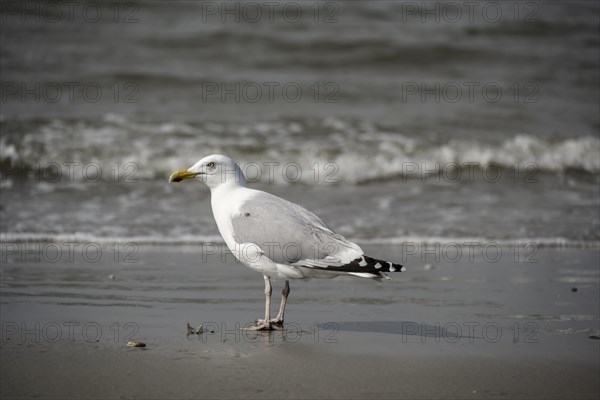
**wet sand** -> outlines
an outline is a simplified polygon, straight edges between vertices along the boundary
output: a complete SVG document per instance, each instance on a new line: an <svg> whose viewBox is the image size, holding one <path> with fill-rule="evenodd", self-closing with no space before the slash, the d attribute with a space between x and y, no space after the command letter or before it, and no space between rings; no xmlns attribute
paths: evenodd
<svg viewBox="0 0 600 400"><path fill-rule="evenodd" d="M305 344L266 346L252 355L236 353L235 346L227 347L232 353L208 354L199 343L182 353L169 354L151 349L117 349L94 345L55 346L51 349L4 349L2 359L3 398L276 398L546 398L598 398L597 368L592 364L523 357L491 357L483 355L465 354L450 349L440 350L438 354L396 356L368 354L359 355L334 353Z"/></svg>
<svg viewBox="0 0 600 400"><path fill-rule="evenodd" d="M239 329L262 313L262 277L216 252L183 246L139 247L133 264L106 256L96 261L74 257L73 261L23 260L3 246L2 281L1 398L472 398L597 398L600 392L600 353L599 301L598 249L538 249L532 262L517 261L509 250L494 264L477 256L454 262L443 256L439 263L421 260L420 254L404 257L397 248L386 246L362 246L367 253L403 262L409 271L393 275L394 281L379 283L358 279L293 281L285 331L266 333L243 332ZM203 335L186 336L186 323L205 326ZM146 348L128 348L125 343L133 338L145 342Z"/></svg>

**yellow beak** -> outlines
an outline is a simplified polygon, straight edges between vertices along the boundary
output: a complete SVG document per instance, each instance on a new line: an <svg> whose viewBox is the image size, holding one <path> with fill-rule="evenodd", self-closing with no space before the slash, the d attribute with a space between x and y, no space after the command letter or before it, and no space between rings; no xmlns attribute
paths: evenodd
<svg viewBox="0 0 600 400"><path fill-rule="evenodd" d="M174 172L170 175L169 182L179 182L184 180L193 178L200 173L192 172L191 172L186 169L183 169L178 171Z"/></svg>

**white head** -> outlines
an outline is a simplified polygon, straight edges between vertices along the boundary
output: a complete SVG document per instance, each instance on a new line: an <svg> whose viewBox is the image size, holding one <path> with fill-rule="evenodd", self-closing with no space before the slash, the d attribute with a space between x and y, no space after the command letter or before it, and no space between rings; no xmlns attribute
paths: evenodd
<svg viewBox="0 0 600 400"><path fill-rule="evenodd" d="M189 168L177 171L171 174L168 182L178 182L189 179L197 180L206 184L211 190L223 185L238 185L245 186L245 178L240 168L234 160L224 155L215 154L205 157Z"/></svg>

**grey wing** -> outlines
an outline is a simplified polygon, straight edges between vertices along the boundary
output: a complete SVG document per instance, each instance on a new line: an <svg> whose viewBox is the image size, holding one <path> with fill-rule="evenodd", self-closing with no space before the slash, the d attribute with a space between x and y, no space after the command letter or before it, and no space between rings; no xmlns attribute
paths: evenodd
<svg viewBox="0 0 600 400"><path fill-rule="evenodd" d="M355 259L363 254L360 247L335 233L321 219L311 212L295 204L270 194L259 191L240 207L240 213L232 219L233 235L236 243L253 243L261 249L264 255L274 262L284 264L302 264L316 267L342 265L349 259Z"/></svg>

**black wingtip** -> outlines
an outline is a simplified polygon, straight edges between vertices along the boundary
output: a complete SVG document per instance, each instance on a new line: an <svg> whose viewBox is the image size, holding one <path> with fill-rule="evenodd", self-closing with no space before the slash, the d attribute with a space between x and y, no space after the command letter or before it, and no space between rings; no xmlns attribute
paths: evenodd
<svg viewBox="0 0 600 400"><path fill-rule="evenodd" d="M359 259L359 266L361 263L363 268L367 268L369 271L374 270L378 272L403 272L407 270L403 265L377 259L372 258L367 256L364 256Z"/></svg>
<svg viewBox="0 0 600 400"><path fill-rule="evenodd" d="M390 262L372 258L367 256L362 256L349 263L339 267L335 267L336 270L347 272L362 273L371 273L375 275L381 276L381 275L385 276L384 272L402 272L406 271L406 268L400 264L395 264Z"/></svg>

